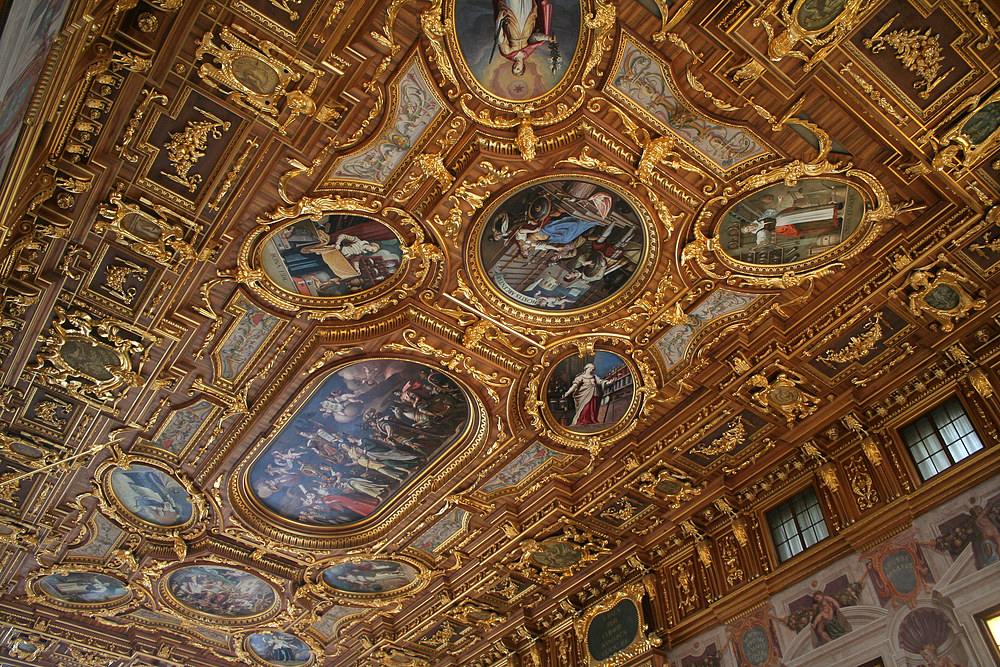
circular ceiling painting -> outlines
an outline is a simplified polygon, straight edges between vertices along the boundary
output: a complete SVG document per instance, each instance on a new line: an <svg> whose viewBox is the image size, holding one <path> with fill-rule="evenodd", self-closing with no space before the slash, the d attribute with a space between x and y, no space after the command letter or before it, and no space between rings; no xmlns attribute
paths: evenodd
<svg viewBox="0 0 1000 667"><path fill-rule="evenodd" d="M38 582L38 587L45 595L59 602L71 604L89 605L104 604L109 602L120 601L131 594L124 583L115 578L103 574L91 572L70 572L62 574L52 574L41 578Z"/></svg>
<svg viewBox="0 0 1000 667"><path fill-rule="evenodd" d="M575 353L557 363L547 381L547 404L556 424L574 433L594 433L612 428L625 417L634 399L634 383L631 370L624 360L615 353L603 351L581 356Z"/></svg>
<svg viewBox="0 0 1000 667"><path fill-rule="evenodd" d="M183 566L166 576L166 592L171 600L188 610L207 616L222 622L247 619L265 614L276 606L277 597L273 586L264 580L245 571L230 567L210 565Z"/></svg>
<svg viewBox="0 0 1000 667"><path fill-rule="evenodd" d="M374 513L468 430L472 414L470 401L464 390L447 374L420 363L394 359L377 359L355 362L339 368L324 379L252 464L247 478L250 491L265 508L283 518L311 526L340 526L360 521Z"/></svg>
<svg viewBox="0 0 1000 667"><path fill-rule="evenodd" d="M128 469L116 468L111 472L110 481L114 497L127 511L144 522L164 527L174 527L184 525L192 518L193 509L186 490L175 480L164 472L148 466L134 465Z"/></svg>
<svg viewBox="0 0 1000 667"><path fill-rule="evenodd" d="M606 301L620 291L634 275L645 253L646 241L641 218L631 204L612 188L581 180L555 180L528 185L510 194L491 210L478 241L479 260L488 280L506 298L520 305L547 311L579 310Z"/></svg>
<svg viewBox="0 0 1000 667"><path fill-rule="evenodd" d="M864 216L865 206L862 194L851 185L840 181L824 179L802 179L794 186L778 183L753 193L738 201L726 211L719 226L719 239L723 251L734 259L753 265L775 265L798 263L833 250L846 241L858 228Z"/></svg>
<svg viewBox="0 0 1000 667"><path fill-rule="evenodd" d="M281 667L297 667L309 663L313 657L310 647L304 642L293 635L287 633L275 631L268 631L251 634L247 637L246 643L253 655L264 663Z"/></svg>
<svg viewBox="0 0 1000 667"><path fill-rule="evenodd" d="M576 51L580 35L581 13L579 0L456 0L454 8L455 25L462 27L456 32L463 59L475 80L485 91L503 100L521 101L539 98L558 86L565 75Z"/></svg>
<svg viewBox="0 0 1000 667"><path fill-rule="evenodd" d="M410 585L416 580L418 574L417 569L408 564L391 560L380 559L376 560L363 560L359 562L345 562L327 568L322 575L324 582L332 588L338 591L355 594L371 594L395 592Z"/></svg>
<svg viewBox="0 0 1000 667"><path fill-rule="evenodd" d="M337 297L358 293L377 287L399 269L402 261L401 239L386 225L368 217L346 214L324 216L319 222L308 219L296 221L272 234L263 246L261 261L264 274L280 288L294 294L316 297Z"/></svg>

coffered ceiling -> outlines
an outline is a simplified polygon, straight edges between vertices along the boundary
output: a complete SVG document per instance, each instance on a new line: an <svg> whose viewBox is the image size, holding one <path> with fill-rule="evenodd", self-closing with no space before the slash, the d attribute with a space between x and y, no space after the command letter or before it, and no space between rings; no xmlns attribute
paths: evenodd
<svg viewBox="0 0 1000 667"><path fill-rule="evenodd" d="M3 460L0 470L0 619L11 664L75 665L664 665L668 649L761 606L770 595L847 553L876 544L998 470L994 369L1000 349L996 306L1000 123L998 18L987 4L953 0L737 2L598 0L397 0L365 3L321 0L7 2L7 43L18 55L3 79L9 104L0 133L9 161L0 196ZM925 483L898 428L956 395L987 447ZM765 517L769 509L812 488L830 536L782 564Z"/></svg>

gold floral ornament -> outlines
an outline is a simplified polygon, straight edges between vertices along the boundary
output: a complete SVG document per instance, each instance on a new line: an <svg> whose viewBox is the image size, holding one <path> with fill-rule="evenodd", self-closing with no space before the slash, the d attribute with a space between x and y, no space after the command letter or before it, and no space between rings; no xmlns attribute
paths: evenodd
<svg viewBox="0 0 1000 667"><path fill-rule="evenodd" d="M1000 90L996 90L983 101L978 95L968 98L956 110L972 108L949 128L938 142L932 162L933 167L938 171L947 172L956 171L958 176L993 155L1000 144ZM1000 160L996 160L992 163L994 169L998 168ZM946 121L955 116L954 111ZM934 139L933 135L928 134L928 139Z"/></svg>
<svg viewBox="0 0 1000 667"><path fill-rule="evenodd" d="M911 272L905 285L898 289L889 291L891 295L904 301L904 295L910 311L914 316L928 315L939 323L943 332L953 331L956 322L968 316L971 311L984 309L988 303L982 298L975 298L967 292L962 284L972 282L956 270L944 267L932 270L935 265L944 262L944 255L939 255L934 262Z"/></svg>
<svg viewBox="0 0 1000 667"><path fill-rule="evenodd" d="M758 373L750 377L748 381L753 388L748 391L749 399L758 406L785 418L789 427L793 422L807 418L815 412L820 400L799 387L806 381L802 376L780 365L776 365L779 369L773 379L769 379L766 375Z"/></svg>
<svg viewBox="0 0 1000 667"><path fill-rule="evenodd" d="M905 69L915 74L917 78L912 87L922 90L917 94L923 99L927 99L932 91L953 71L954 67L939 75L941 64L944 59L939 35L931 33L931 27L922 32L917 29L904 30L900 29L886 32L898 16L898 13L891 18L870 38L864 40L862 44L876 54L885 50L887 46L896 50L896 56Z"/></svg>
<svg viewBox="0 0 1000 667"><path fill-rule="evenodd" d="M660 499L666 501L671 509L676 509L680 507L686 502L701 494L705 487L705 483L696 486L691 478L661 461L656 465L651 467L640 474L632 484L633 488L647 497Z"/></svg>
<svg viewBox="0 0 1000 667"><path fill-rule="evenodd" d="M206 33L198 43L194 59L213 58L217 66L205 62L199 67L198 74L205 83L216 88L231 90L230 99L238 104L255 112L263 113L259 118L285 134L292 121L300 115L317 117L317 108L312 96L323 72L286 53L270 41L260 40L258 50L234 34L234 29L248 39L256 39L240 26L232 25L233 30L223 27L220 32L222 45L214 43L212 32ZM309 85L304 88L290 89L293 84L302 80L304 75L313 75ZM287 110L289 114L281 124L276 118Z"/></svg>
<svg viewBox="0 0 1000 667"><path fill-rule="evenodd" d="M126 324L110 318L96 319L91 315L80 312L68 313L60 307L56 307L56 316L49 334L42 337L42 347L33 365L29 367L44 384L61 389L74 397L96 406L116 412L118 403L130 388L143 386L145 382L140 373L157 339Z"/></svg>
<svg viewBox="0 0 1000 667"><path fill-rule="evenodd" d="M854 29L860 21L863 11L869 4L864 0L841 0L837 2L829 2L822 0L772 0L764 9L763 15L754 20L753 26L763 26L768 36L768 57L776 63L789 56L805 61L804 70L808 72L836 47L840 40ZM774 16L783 28L778 35L766 15ZM795 48L800 42L815 51L811 56Z"/></svg>
<svg viewBox="0 0 1000 667"><path fill-rule="evenodd" d="M147 207L125 201L119 191L114 190L110 193L107 203L99 204L98 211L100 218L94 222L93 231L99 234L108 231L113 231L127 241L131 249L162 264L173 267L179 262L199 259L200 255L185 238L189 233L183 226L170 222L170 218L179 218L176 213L165 207L141 200ZM191 227L196 223L184 220Z"/></svg>

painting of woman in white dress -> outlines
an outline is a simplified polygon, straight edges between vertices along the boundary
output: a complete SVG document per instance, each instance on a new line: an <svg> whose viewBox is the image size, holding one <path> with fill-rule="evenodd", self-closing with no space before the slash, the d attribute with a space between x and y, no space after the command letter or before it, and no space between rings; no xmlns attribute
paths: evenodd
<svg viewBox="0 0 1000 667"><path fill-rule="evenodd" d="M326 216L319 223L309 219L298 221L280 230L266 242L262 255L262 263L265 274L280 288L296 294L324 297L335 297L358 293L374 288L394 274L399 269L402 259L399 237L385 224L369 218L355 215L338 214Z"/></svg>
<svg viewBox="0 0 1000 667"><path fill-rule="evenodd" d="M547 388L547 402L551 413L559 425L573 433L591 433L609 429L618 423L631 405L634 391L632 374L627 364L617 354L598 350L595 354L582 357L574 354L558 363L548 381Z"/></svg>
<svg viewBox="0 0 1000 667"><path fill-rule="evenodd" d="M865 211L863 197L855 188L843 182L824 179L802 179L794 186L779 183L760 190L738 201L725 214L719 228L720 245L727 254L737 260L758 265L773 265L797 263L830 251L846 241L859 226Z"/></svg>

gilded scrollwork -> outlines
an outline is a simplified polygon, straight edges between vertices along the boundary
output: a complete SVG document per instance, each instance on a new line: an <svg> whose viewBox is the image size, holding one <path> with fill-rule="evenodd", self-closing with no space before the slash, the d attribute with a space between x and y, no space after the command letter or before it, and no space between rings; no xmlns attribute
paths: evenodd
<svg viewBox="0 0 1000 667"><path fill-rule="evenodd" d="M34 364L30 367L44 384L64 390L72 396L93 404L105 406L110 404L112 410L130 388L142 386L145 381L141 376L142 367L157 339L112 318L98 319L84 312L68 312L57 306L56 317L51 326L50 333L42 337L42 346Z"/></svg>
<svg viewBox="0 0 1000 667"><path fill-rule="evenodd" d="M124 200L120 192L113 190L109 195L107 203L102 203L98 208L99 219L94 222L93 230L97 233L112 231L126 239L131 249L162 264L171 266L180 261L189 261L199 259L200 255L185 237L190 234L185 228L169 220L180 217L166 207L146 202L144 206ZM195 224L185 220L189 227Z"/></svg>
<svg viewBox="0 0 1000 667"><path fill-rule="evenodd" d="M935 266L945 261L942 254L934 262L911 271L904 286L890 291L890 294L906 302L911 313L915 316L928 315L936 321L944 332L953 331L956 322L968 316L970 312L984 309L988 303L982 298L976 298L965 289L964 284L970 284L970 280L956 269L942 266L934 270Z"/></svg>
<svg viewBox="0 0 1000 667"><path fill-rule="evenodd" d="M509 567L514 571L542 585L552 585L556 584L610 552L608 541L564 521L564 528L556 534L541 540L527 539L521 541L518 547L521 554L519 559L511 563Z"/></svg>
<svg viewBox="0 0 1000 667"><path fill-rule="evenodd" d="M474 179L467 179L457 186L448 199L450 206L448 216L443 219L436 214L432 221L442 229L445 236L451 238L456 238L461 229L464 217L472 215L481 207L492 192L492 187L525 172L525 169L512 169L508 164L498 169L490 162L484 160L478 165L485 173ZM468 214L464 213L461 206L463 202L472 209ZM479 194L474 190L482 190L484 194Z"/></svg>
<svg viewBox="0 0 1000 667"><path fill-rule="evenodd" d="M662 644L662 640L654 633L647 633L649 627L644 621L642 598L647 594L646 584L642 581L629 584L584 610L572 623L580 645L580 655L584 657L586 667L614 667L628 662L639 656L652 651ZM596 658L589 645L592 640L590 629L595 619L601 615L616 610L623 601L629 602L634 608L638 621L634 637L621 637L631 640L625 647L602 660Z"/></svg>
<svg viewBox="0 0 1000 667"><path fill-rule="evenodd" d="M826 57L837 45L841 39L852 31L858 24L864 11L870 4L865 0L850 0L840 3L822 3L815 0L773 0L764 8L764 14L754 20L754 25L764 27L768 37L768 55L771 60L777 62L787 57L793 57L805 61L804 70L808 72ZM766 14L774 16L782 26L781 32L776 35L775 27L770 24ZM811 56L795 48L800 42L815 50Z"/></svg>
<svg viewBox="0 0 1000 667"><path fill-rule="evenodd" d="M779 364L775 364L777 372L771 377L762 373L755 374L748 379L747 396L754 404L777 415L783 416L790 427L794 421L807 418L817 410L820 400L800 387L806 382L801 375Z"/></svg>

